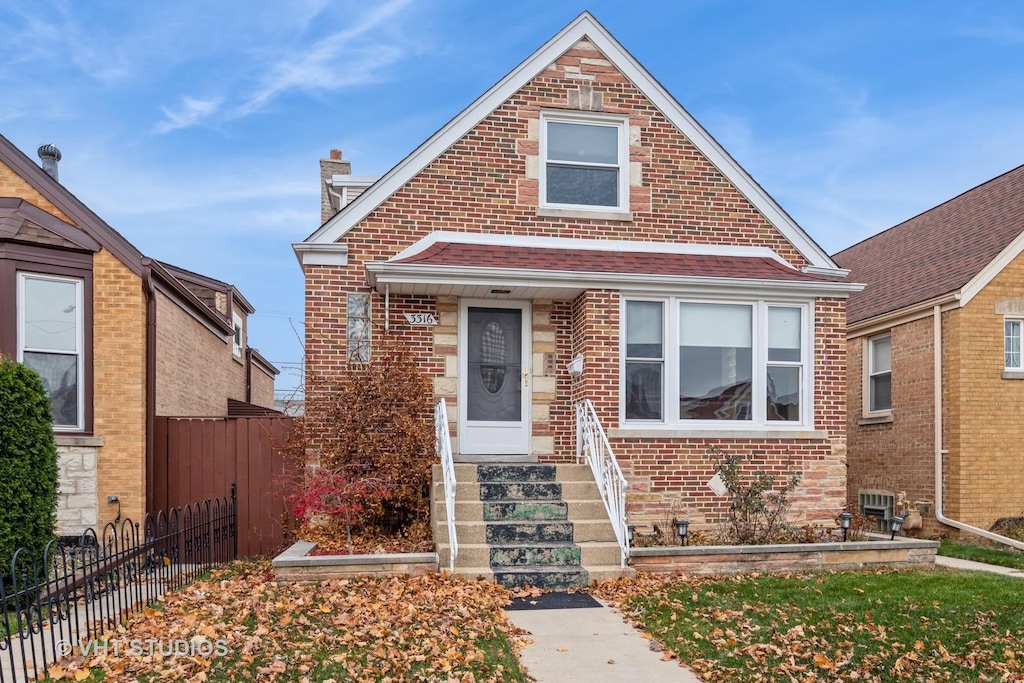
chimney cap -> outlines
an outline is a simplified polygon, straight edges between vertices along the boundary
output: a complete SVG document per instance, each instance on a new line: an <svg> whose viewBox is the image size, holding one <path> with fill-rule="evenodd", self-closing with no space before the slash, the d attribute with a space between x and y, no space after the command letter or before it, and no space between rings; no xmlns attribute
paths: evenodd
<svg viewBox="0 0 1024 683"><path fill-rule="evenodd" d="M57 146L51 142L40 146L36 152L41 160L52 159L56 161L60 161L62 157L61 153Z"/></svg>
<svg viewBox="0 0 1024 683"><path fill-rule="evenodd" d="M342 160L342 150L334 148L332 148L329 153L329 158L332 160Z"/></svg>

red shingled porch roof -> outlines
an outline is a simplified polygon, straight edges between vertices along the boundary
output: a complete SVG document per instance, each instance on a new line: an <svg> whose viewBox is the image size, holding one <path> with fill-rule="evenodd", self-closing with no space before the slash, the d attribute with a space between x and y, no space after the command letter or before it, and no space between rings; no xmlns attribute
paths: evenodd
<svg viewBox="0 0 1024 683"><path fill-rule="evenodd" d="M394 264L570 272L752 279L810 282L835 282L834 278L801 272L767 256L742 256L579 249L445 242L438 242L420 252L388 262Z"/></svg>

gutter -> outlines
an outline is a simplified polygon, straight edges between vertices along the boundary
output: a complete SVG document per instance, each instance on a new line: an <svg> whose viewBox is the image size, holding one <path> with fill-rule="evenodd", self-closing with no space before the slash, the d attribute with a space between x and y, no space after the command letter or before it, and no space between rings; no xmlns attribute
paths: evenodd
<svg viewBox="0 0 1024 683"><path fill-rule="evenodd" d="M949 452L942 447L942 355L941 332L941 305L936 304L933 309L933 319L934 341L933 345L934 359L933 365L934 371L933 389L934 393L934 439L935 449L934 453L935 467L935 519L942 524L979 536L988 540L1024 550L1024 543L947 517L943 513L942 482L943 471L942 457Z"/></svg>
<svg viewBox="0 0 1024 683"><path fill-rule="evenodd" d="M156 334L157 330L156 291L153 281L152 261L146 257L142 262L142 277L144 293L146 298L146 339L145 346L146 352L145 369L145 427L146 431L145 442L145 508L149 507L149 497L154 493L155 485L154 459L155 451L156 366Z"/></svg>

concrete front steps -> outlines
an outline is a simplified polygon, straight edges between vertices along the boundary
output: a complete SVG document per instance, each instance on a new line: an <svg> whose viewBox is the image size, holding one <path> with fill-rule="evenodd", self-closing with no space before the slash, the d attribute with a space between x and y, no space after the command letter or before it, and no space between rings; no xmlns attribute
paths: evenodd
<svg viewBox="0 0 1024 683"><path fill-rule="evenodd" d="M456 464L457 489L454 509L459 550L454 571L458 575L491 578L508 587L532 586L557 590L586 585L594 581L635 573L631 568L621 568L619 547L589 466L568 464L504 463L489 461L481 464ZM440 466L435 466L433 480L433 530L442 569L448 567L450 555L443 481Z"/></svg>

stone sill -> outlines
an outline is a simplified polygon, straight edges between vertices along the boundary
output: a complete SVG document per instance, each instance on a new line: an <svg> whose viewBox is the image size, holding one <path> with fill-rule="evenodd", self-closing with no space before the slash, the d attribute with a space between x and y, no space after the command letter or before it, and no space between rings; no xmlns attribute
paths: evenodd
<svg viewBox="0 0 1024 683"><path fill-rule="evenodd" d="M746 439L766 440L770 439L811 440L828 440L828 431L802 430L755 429L747 430L725 429L683 429L644 427L645 428L621 427L608 429L607 434L608 438L637 439Z"/></svg>
<svg viewBox="0 0 1024 683"><path fill-rule="evenodd" d="M439 571L439 558L437 553L403 553L356 555L308 555L316 548L316 544L308 541L298 541L275 558L272 563L275 574L279 580L322 580L363 575L385 576L392 575L435 573Z"/></svg>
<svg viewBox="0 0 1024 683"><path fill-rule="evenodd" d="M877 566L910 566L933 565L938 545L937 541L910 539L891 541L887 539L881 540L827 543L744 546L708 546L635 548L630 550L630 563L636 570L652 573L670 573L681 571L697 574L725 574L751 572L811 571L821 569L856 569Z"/></svg>
<svg viewBox="0 0 1024 683"><path fill-rule="evenodd" d="M863 426L885 424L893 423L893 417L891 413L886 414L867 416L862 417L858 419L858 425Z"/></svg>
<svg viewBox="0 0 1024 683"><path fill-rule="evenodd" d="M610 210L589 210L563 209L548 207L538 207L535 215L541 217L551 217L606 220L617 221L633 221L633 214L630 212L626 212Z"/></svg>
<svg viewBox="0 0 1024 683"><path fill-rule="evenodd" d="M1001 378L1008 380L1024 380L1024 371L1011 371L1007 370L1002 373Z"/></svg>
<svg viewBox="0 0 1024 683"><path fill-rule="evenodd" d="M94 447L98 448L104 446L104 438L101 436L76 436L56 433L54 436L55 444L59 447Z"/></svg>

